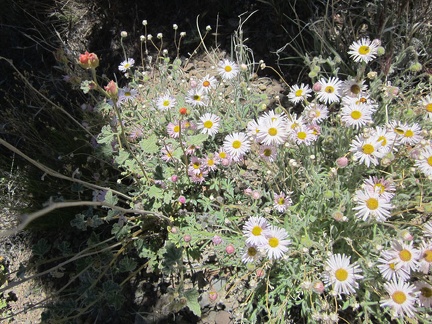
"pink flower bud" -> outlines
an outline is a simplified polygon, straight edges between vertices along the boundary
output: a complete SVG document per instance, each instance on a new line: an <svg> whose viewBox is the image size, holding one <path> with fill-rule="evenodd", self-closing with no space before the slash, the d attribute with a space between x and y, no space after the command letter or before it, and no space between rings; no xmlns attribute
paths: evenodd
<svg viewBox="0 0 432 324"><path fill-rule="evenodd" d="M176 175L172 175L171 178L172 183L173 182L177 182L178 178L178 176Z"/></svg>
<svg viewBox="0 0 432 324"><path fill-rule="evenodd" d="M172 234L177 234L178 232L178 228L176 227L172 227L170 231L171 231Z"/></svg>
<svg viewBox="0 0 432 324"><path fill-rule="evenodd" d="M320 82L316 82L313 86L312 88L314 92L318 92L321 91L322 86Z"/></svg>
<svg viewBox="0 0 432 324"><path fill-rule="evenodd" d="M222 238L220 236L216 235L212 238L212 241L214 245L218 245L222 243Z"/></svg>
<svg viewBox="0 0 432 324"><path fill-rule="evenodd" d="M227 254L233 254L235 251L235 247L231 244L229 244L226 248L226 250L225 248Z"/></svg>
<svg viewBox="0 0 432 324"><path fill-rule="evenodd" d="M116 98L118 93L118 87L116 83L112 80L108 83L108 85L104 87L104 88L111 98Z"/></svg>
<svg viewBox="0 0 432 324"><path fill-rule="evenodd" d="M215 291L210 291L208 294L209 299L213 302L218 298L218 293Z"/></svg>
<svg viewBox="0 0 432 324"><path fill-rule="evenodd" d="M178 201L181 205L182 204L186 203L186 198L184 196L180 196L178 199Z"/></svg>
<svg viewBox="0 0 432 324"><path fill-rule="evenodd" d="M265 273L264 269L260 268L256 270L256 275L259 279L260 278L264 277Z"/></svg>
<svg viewBox="0 0 432 324"><path fill-rule="evenodd" d="M341 168L343 168L347 166L348 164L348 158L343 156L343 157L338 158L336 161L336 165Z"/></svg>
<svg viewBox="0 0 432 324"><path fill-rule="evenodd" d="M90 53L86 51L84 54L80 54L79 59L79 63L82 67L87 69L90 68L94 68L98 67L99 63L99 60L96 54L94 53Z"/></svg>
<svg viewBox="0 0 432 324"><path fill-rule="evenodd" d="M184 234L183 240L186 242L190 242L191 240L191 235L187 235L189 234L185 235Z"/></svg>

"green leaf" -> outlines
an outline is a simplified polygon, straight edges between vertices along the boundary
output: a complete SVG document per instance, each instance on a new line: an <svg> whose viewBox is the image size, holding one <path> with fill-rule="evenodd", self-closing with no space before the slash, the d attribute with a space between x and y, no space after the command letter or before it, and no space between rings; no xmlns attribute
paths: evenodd
<svg viewBox="0 0 432 324"><path fill-rule="evenodd" d="M119 262L119 271L122 272L129 272L133 271L136 267L137 266L137 262L131 258L127 257L126 257Z"/></svg>
<svg viewBox="0 0 432 324"><path fill-rule="evenodd" d="M117 196L113 195L113 194L112 190L110 190L106 193L104 202L105 202L111 205L116 205L118 203L118 199Z"/></svg>
<svg viewBox="0 0 432 324"><path fill-rule="evenodd" d="M127 151L123 150L121 150L120 149L119 154L115 159L116 163L120 165L122 165L128 160L130 155Z"/></svg>
<svg viewBox="0 0 432 324"><path fill-rule="evenodd" d="M51 246L45 238L41 238L37 243L33 245L32 250L33 254L37 256L41 256L41 257L47 253L51 248Z"/></svg>
<svg viewBox="0 0 432 324"><path fill-rule="evenodd" d="M198 146L202 144L208 137L208 135L204 134L196 134L198 135L189 136L187 140L187 144L189 145L193 145Z"/></svg>
<svg viewBox="0 0 432 324"><path fill-rule="evenodd" d="M70 221L70 225L84 231L87 229L87 223L85 219L87 217L83 214L76 214L74 219Z"/></svg>
<svg viewBox="0 0 432 324"><path fill-rule="evenodd" d="M154 198L158 199L163 197L163 190L161 188L157 188L159 187L152 185L147 192L147 194L150 198Z"/></svg>
<svg viewBox="0 0 432 324"><path fill-rule="evenodd" d="M154 154L158 152L160 150L157 144L157 136L154 134L149 137L149 138L141 140L139 143L141 148L143 152L150 154Z"/></svg>
<svg viewBox="0 0 432 324"><path fill-rule="evenodd" d="M182 263L183 255L183 249L177 247L171 242L166 243L165 252L163 255L164 260L162 262L165 271L171 272L173 269L175 265L180 264Z"/></svg>
<svg viewBox="0 0 432 324"><path fill-rule="evenodd" d="M196 316L200 317L201 315L201 311L200 306L198 300L199 294L197 290L195 289L185 290L184 295L187 299L187 303L186 305Z"/></svg>
<svg viewBox="0 0 432 324"><path fill-rule="evenodd" d="M100 144L109 144L113 141L114 137L114 134L111 128L111 126L107 125L106 125L102 127L101 132L98 136L97 141Z"/></svg>

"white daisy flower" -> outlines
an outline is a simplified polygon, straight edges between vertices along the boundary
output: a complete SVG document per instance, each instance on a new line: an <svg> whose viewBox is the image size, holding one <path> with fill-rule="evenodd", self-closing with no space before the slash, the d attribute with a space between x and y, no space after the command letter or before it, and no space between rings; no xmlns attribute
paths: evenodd
<svg viewBox="0 0 432 324"><path fill-rule="evenodd" d="M414 283L415 289L416 287L415 291L419 293L418 297L418 301L420 305L420 306L431 309L430 308L432 305L432 286L429 284L423 281L417 281Z"/></svg>
<svg viewBox="0 0 432 324"><path fill-rule="evenodd" d="M352 104L348 106L343 106L341 110L341 119L343 123L347 126L352 127L355 129L359 129L364 126L373 123L372 116L372 111L366 108L362 105L356 105Z"/></svg>
<svg viewBox="0 0 432 324"><path fill-rule="evenodd" d="M420 256L420 251L413 247L413 241L406 243L399 241L392 241L392 248L389 252L396 264L402 266L409 274L413 269L413 271L417 270L418 264L418 260Z"/></svg>
<svg viewBox="0 0 432 324"><path fill-rule="evenodd" d="M204 172L204 166L201 159L195 156L193 156L192 158L191 156L190 162L188 168L188 174L193 174L197 175L203 172Z"/></svg>
<svg viewBox="0 0 432 324"><path fill-rule="evenodd" d="M367 63L375 58L377 54L378 47L377 43L371 41L367 38L363 38L358 41L355 42L351 45L350 45L348 53L355 62L363 62Z"/></svg>
<svg viewBox="0 0 432 324"><path fill-rule="evenodd" d="M186 97L186 102L190 104L190 105L194 107L198 107L207 106L208 104L208 99L207 95L205 95L202 89L203 88L196 88L194 89L190 89Z"/></svg>
<svg viewBox="0 0 432 324"><path fill-rule="evenodd" d="M245 133L241 132L235 132L231 134L226 136L224 141L223 146L227 153L231 156L233 160L238 161L242 158L242 156L248 152L250 148L250 142Z"/></svg>
<svg viewBox="0 0 432 324"><path fill-rule="evenodd" d="M309 86L310 85L304 85L302 82L300 86L296 85L292 86L291 89L290 93L288 94L288 98L292 103L296 104L300 102L308 100L306 99L311 96L312 90Z"/></svg>
<svg viewBox="0 0 432 324"><path fill-rule="evenodd" d="M362 136L356 135L355 139L353 139L350 145L350 152L352 152L354 160L359 161L360 164L365 164L368 168L371 164L378 165L379 159L383 157L385 153L380 150L381 144L378 140L378 136L373 136L366 138Z"/></svg>
<svg viewBox="0 0 432 324"><path fill-rule="evenodd" d="M269 162L273 162L276 160L277 156L277 147L270 145L260 145L259 154L260 157Z"/></svg>
<svg viewBox="0 0 432 324"><path fill-rule="evenodd" d="M397 264L393 257L389 251L382 251L380 257L377 261L378 265L377 266L383 278L388 281L395 280L408 281L410 278L410 274L403 268L401 264Z"/></svg>
<svg viewBox="0 0 432 324"><path fill-rule="evenodd" d="M392 151L397 151L397 146L401 144L400 143L396 138L396 133L392 132L385 128L378 126L377 126L373 129L372 134L372 136L376 136L381 144L380 151L381 151L387 154L391 152Z"/></svg>
<svg viewBox="0 0 432 324"><path fill-rule="evenodd" d="M375 176L370 176L370 177L364 180L364 189L367 191L374 192L378 194L380 198L381 197L388 201L389 201L394 197L396 188L394 183L383 178L379 178Z"/></svg>
<svg viewBox="0 0 432 324"><path fill-rule="evenodd" d="M393 281L384 283L384 288L389 296L389 298L381 301L380 304L381 307L390 307L392 310L392 316L397 317L402 317L405 315L409 317L414 317L416 309L414 305L416 298L417 292L415 291L416 287L408 283L401 281Z"/></svg>
<svg viewBox="0 0 432 324"><path fill-rule="evenodd" d="M283 119L268 120L270 119L265 119L258 123L258 129L257 140L266 145L278 145L284 143L288 135L286 128L286 123L283 123Z"/></svg>
<svg viewBox="0 0 432 324"><path fill-rule="evenodd" d="M367 221L370 217L378 222L383 222L391 216L390 210L393 206L384 198L380 197L378 193L365 190L357 190L355 198L354 198L357 204L352 210L357 211L355 215L360 219Z"/></svg>
<svg viewBox="0 0 432 324"><path fill-rule="evenodd" d="M120 64L118 68L120 71L125 72L134 66L135 60L132 58L128 58Z"/></svg>
<svg viewBox="0 0 432 324"><path fill-rule="evenodd" d="M275 122L277 121L285 123L287 120L286 115L283 113L277 113L273 110L269 110L271 111L266 112L260 116L258 120L258 124L261 124L267 122Z"/></svg>
<svg viewBox="0 0 432 324"><path fill-rule="evenodd" d="M239 68L237 64L233 62L226 59L224 60L219 62L218 67L218 71L223 80L230 80L234 78L239 72Z"/></svg>
<svg viewBox="0 0 432 324"><path fill-rule="evenodd" d="M425 274L428 274L430 269L432 265L432 241L422 241L419 248L420 252L419 257L418 270Z"/></svg>
<svg viewBox="0 0 432 324"><path fill-rule="evenodd" d="M426 146L420 151L419 158L415 160L415 165L424 175L428 177L432 177L432 146Z"/></svg>
<svg viewBox="0 0 432 324"><path fill-rule="evenodd" d="M267 239L265 236L265 231L268 229L269 225L268 221L264 217L258 216L260 217L250 217L246 222L243 227L243 233L246 237L246 243L251 245L260 246L267 243Z"/></svg>
<svg viewBox="0 0 432 324"><path fill-rule="evenodd" d="M279 194L274 193L274 202L273 206L278 212L283 213L287 210L288 207L292 205L292 201L290 197L290 196L292 193L293 192L288 192L286 195L284 192L280 192Z"/></svg>
<svg viewBox="0 0 432 324"><path fill-rule="evenodd" d="M218 165L220 162L218 158L212 153L210 153L205 157L203 159L205 168L210 171L214 171L216 170Z"/></svg>
<svg viewBox="0 0 432 324"><path fill-rule="evenodd" d="M246 244L245 251L242 256L242 262L245 263L250 263L259 261L262 257L262 254L258 247L258 246L251 244Z"/></svg>
<svg viewBox="0 0 432 324"><path fill-rule="evenodd" d="M290 140L298 145L304 144L304 145L308 146L317 139L317 137L314 133L314 130L305 126L301 126L296 128L290 132Z"/></svg>
<svg viewBox="0 0 432 324"><path fill-rule="evenodd" d="M420 102L419 103L421 107L425 114L425 118L427 118L432 119L432 96L430 95L425 96L427 97L422 98Z"/></svg>
<svg viewBox="0 0 432 324"><path fill-rule="evenodd" d="M321 104L313 103L309 104L311 105L306 106L302 114L308 122L312 123L313 124L319 124L328 118L329 111L327 107L327 106Z"/></svg>
<svg viewBox="0 0 432 324"><path fill-rule="evenodd" d="M220 126L220 117L214 114L210 113L205 113L204 115L200 117L200 121L197 126L201 131L203 134L207 134L206 133L210 136L214 136L218 131Z"/></svg>
<svg viewBox="0 0 432 324"><path fill-rule="evenodd" d="M334 291L338 294L354 294L358 286L357 280L362 279L361 270L358 264L354 263L350 265L350 257L343 254L333 254L327 259L326 264L326 271L324 275L324 281L327 286L332 285Z"/></svg>
<svg viewBox="0 0 432 324"><path fill-rule="evenodd" d="M199 84L198 85L206 94L210 92L212 88L213 89L216 88L218 83L215 77L207 74L206 76L199 80Z"/></svg>
<svg viewBox="0 0 432 324"><path fill-rule="evenodd" d="M353 78L351 78L346 80L342 81L341 91L344 96L355 97L356 97L361 93L367 91L368 86L364 84L365 80L357 80Z"/></svg>
<svg viewBox="0 0 432 324"><path fill-rule="evenodd" d="M398 121L393 121L389 123L389 128L397 135L397 139L399 140L401 144L414 145L420 142L423 138L421 135L421 128L419 124L415 123L411 125Z"/></svg>
<svg viewBox="0 0 432 324"><path fill-rule="evenodd" d="M118 92L118 102L120 103L133 102L138 93L136 89L132 89L128 87L124 87L126 88L120 88Z"/></svg>
<svg viewBox="0 0 432 324"><path fill-rule="evenodd" d="M336 77L331 77L331 78L327 80L323 78L322 77L319 81L321 88L317 93L317 97L320 101L325 103L328 104L339 101L340 97L339 91L342 84L340 80Z"/></svg>
<svg viewBox="0 0 432 324"><path fill-rule="evenodd" d="M266 239L267 239L265 244L260 247L266 252L269 259L278 259L282 257L288 250L287 246L291 244L291 241L286 238L288 238L288 234L285 229L274 226L270 226L265 232Z"/></svg>
<svg viewBox="0 0 432 324"><path fill-rule="evenodd" d="M167 131L169 136L173 138L178 138L180 134L181 129L179 121L175 122L170 122L167 126Z"/></svg>
<svg viewBox="0 0 432 324"><path fill-rule="evenodd" d="M174 107L176 103L176 99L172 96L169 94L165 94L157 99L156 105L159 110L161 111L165 111L170 109Z"/></svg>
<svg viewBox="0 0 432 324"><path fill-rule="evenodd" d="M174 154L174 150L171 145L164 145L166 146L162 147L161 152L162 157L161 157L163 161L168 162L175 160Z"/></svg>

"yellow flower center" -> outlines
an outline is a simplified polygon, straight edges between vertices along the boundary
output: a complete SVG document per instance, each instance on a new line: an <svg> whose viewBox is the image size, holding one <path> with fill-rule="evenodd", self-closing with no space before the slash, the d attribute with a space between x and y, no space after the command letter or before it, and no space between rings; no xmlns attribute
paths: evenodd
<svg viewBox="0 0 432 324"><path fill-rule="evenodd" d="M358 53L361 55L366 55L370 53L370 47L366 45L362 45L358 50Z"/></svg>
<svg viewBox="0 0 432 324"><path fill-rule="evenodd" d="M382 146L386 146L387 144L387 138L384 136L380 136L378 139L379 142L382 142Z"/></svg>
<svg viewBox="0 0 432 324"><path fill-rule="evenodd" d="M201 101L201 97L199 95L195 94L193 97L193 100L197 101Z"/></svg>
<svg viewBox="0 0 432 324"><path fill-rule="evenodd" d="M353 84L350 89L351 93L356 94L360 93L361 88L360 87L358 84Z"/></svg>
<svg viewBox="0 0 432 324"><path fill-rule="evenodd" d="M272 127L268 129L268 134L271 136L276 136L278 132L276 128Z"/></svg>
<svg viewBox="0 0 432 324"><path fill-rule="evenodd" d="M303 93L303 90L301 89L297 89L299 90L295 91L295 96L297 97L301 97Z"/></svg>
<svg viewBox="0 0 432 324"><path fill-rule="evenodd" d="M348 276L348 273L345 269L341 268L340 268L335 271L335 276L338 281L343 281L347 280Z"/></svg>
<svg viewBox="0 0 432 324"><path fill-rule="evenodd" d="M283 205L285 203L285 199L282 197L279 198L277 203L280 205Z"/></svg>
<svg viewBox="0 0 432 324"><path fill-rule="evenodd" d="M356 110L351 112L351 117L355 120L357 120L361 118L362 117L362 113L360 111Z"/></svg>
<svg viewBox="0 0 432 324"><path fill-rule="evenodd" d="M238 140L234 140L232 144L232 147L235 149L239 149L241 146L241 142Z"/></svg>
<svg viewBox="0 0 432 324"><path fill-rule="evenodd" d="M427 164L430 166L432 166L432 156L431 156L427 158Z"/></svg>
<svg viewBox="0 0 432 324"><path fill-rule="evenodd" d="M195 162L194 164L193 162L193 168L195 169L199 169L200 165L200 163L199 162Z"/></svg>
<svg viewBox="0 0 432 324"><path fill-rule="evenodd" d="M203 123L204 128L211 129L213 125L213 122L210 120L208 120Z"/></svg>
<svg viewBox="0 0 432 324"><path fill-rule="evenodd" d="M369 210L375 210L379 207L379 203L377 199L375 198L370 198L366 200L366 205Z"/></svg>
<svg viewBox="0 0 432 324"><path fill-rule="evenodd" d="M258 253L257 252L256 248L252 247L249 247L247 253L248 255L253 257L254 256Z"/></svg>
<svg viewBox="0 0 432 324"><path fill-rule="evenodd" d="M421 295L426 298L428 298L432 297L432 289L431 289L427 287L424 287L420 289Z"/></svg>
<svg viewBox="0 0 432 324"><path fill-rule="evenodd" d="M373 145L371 144L364 144L362 147L362 151L363 153L368 155L372 154L375 150Z"/></svg>
<svg viewBox="0 0 432 324"><path fill-rule="evenodd" d="M301 131L297 133L297 137L302 140L304 140L307 136L306 132Z"/></svg>
<svg viewBox="0 0 432 324"><path fill-rule="evenodd" d="M225 159L227 156L226 152L221 152L220 151L219 156L221 159Z"/></svg>
<svg viewBox="0 0 432 324"><path fill-rule="evenodd" d="M406 301L407 297L405 293L402 291L395 291L391 296L394 302L398 304L402 304Z"/></svg>
<svg viewBox="0 0 432 324"><path fill-rule="evenodd" d="M279 239L275 237L272 237L268 239L268 244L271 246L269 247L276 248L278 245L279 247Z"/></svg>
<svg viewBox="0 0 432 324"><path fill-rule="evenodd" d="M212 159L208 159L207 162L208 167L209 166L213 166L214 164L214 160Z"/></svg>
<svg viewBox="0 0 432 324"><path fill-rule="evenodd" d="M232 67L227 65L227 66L224 67L224 70L229 73L230 72L232 71Z"/></svg>
<svg viewBox="0 0 432 324"><path fill-rule="evenodd" d="M256 236L260 236L262 232L262 228L259 226L254 226L252 229L251 234L252 232L252 235Z"/></svg>
<svg viewBox="0 0 432 324"><path fill-rule="evenodd" d="M205 80L202 85L204 86L202 87L209 87L210 86L210 82L206 80Z"/></svg>
<svg viewBox="0 0 432 324"><path fill-rule="evenodd" d="M180 132L180 127L181 126L177 125L175 127L174 125L173 131L176 133Z"/></svg>
<svg viewBox="0 0 432 324"><path fill-rule="evenodd" d="M412 259L412 255L411 252L406 249L404 249L400 251L399 254L400 259L405 262L410 261Z"/></svg>
<svg viewBox="0 0 432 324"><path fill-rule="evenodd" d="M410 138L414 136L414 132L412 130L408 130L406 131L405 131L404 135L405 137L409 137Z"/></svg>
<svg viewBox="0 0 432 324"><path fill-rule="evenodd" d="M396 264L394 263L390 263L389 266L390 269L394 271L396 268Z"/></svg>
<svg viewBox="0 0 432 324"><path fill-rule="evenodd" d="M423 257L428 263L432 263L432 250L428 250L424 251Z"/></svg>
<svg viewBox="0 0 432 324"><path fill-rule="evenodd" d="M166 107L168 107L170 105L170 101L168 100L164 100L163 102L163 106Z"/></svg>
<svg viewBox="0 0 432 324"><path fill-rule="evenodd" d="M263 152L263 155L267 157L271 156L272 152L272 150L267 148L267 150L266 148Z"/></svg>
<svg viewBox="0 0 432 324"><path fill-rule="evenodd" d="M324 90L325 92L330 94L334 92L335 92L335 88L333 86L329 85L327 86L326 86Z"/></svg>
<svg viewBox="0 0 432 324"><path fill-rule="evenodd" d="M124 96L131 96L132 95L131 92L127 91L124 93Z"/></svg>
<svg viewBox="0 0 432 324"><path fill-rule="evenodd" d="M432 103L427 103L425 107L427 112L432 113Z"/></svg>

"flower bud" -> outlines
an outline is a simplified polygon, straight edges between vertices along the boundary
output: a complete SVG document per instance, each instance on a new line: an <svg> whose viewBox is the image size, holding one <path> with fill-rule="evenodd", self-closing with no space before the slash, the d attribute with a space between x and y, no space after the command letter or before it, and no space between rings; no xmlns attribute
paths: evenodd
<svg viewBox="0 0 432 324"><path fill-rule="evenodd" d="M348 158L344 156L341 157L336 160L336 165L340 168L345 168L348 164Z"/></svg>
<svg viewBox="0 0 432 324"><path fill-rule="evenodd" d="M222 238L220 236L216 235L212 238L212 241L214 245L218 245L222 243Z"/></svg>
<svg viewBox="0 0 432 324"><path fill-rule="evenodd" d="M94 69L95 68L99 66L99 61L98 56L94 53L90 53L86 51L84 54L80 54L79 59L79 63L82 67L87 69L92 68Z"/></svg>
<svg viewBox="0 0 432 324"><path fill-rule="evenodd" d="M147 20L143 20L142 22L143 26L147 26L148 23Z"/></svg>
<svg viewBox="0 0 432 324"><path fill-rule="evenodd" d="M124 38L125 38L129 35L128 34L126 31L122 31L121 33L121 37Z"/></svg>
<svg viewBox="0 0 432 324"><path fill-rule="evenodd" d="M190 242L191 240L191 235L186 234L186 235L183 236L183 240L186 242Z"/></svg>
<svg viewBox="0 0 432 324"><path fill-rule="evenodd" d="M235 247L231 244L229 244L226 248L226 250L225 248L227 254L233 254L235 251Z"/></svg>
<svg viewBox="0 0 432 324"><path fill-rule="evenodd" d="M108 85L104 87L104 88L108 94L111 98L116 98L118 94L118 87L116 83L112 80L108 83Z"/></svg>

